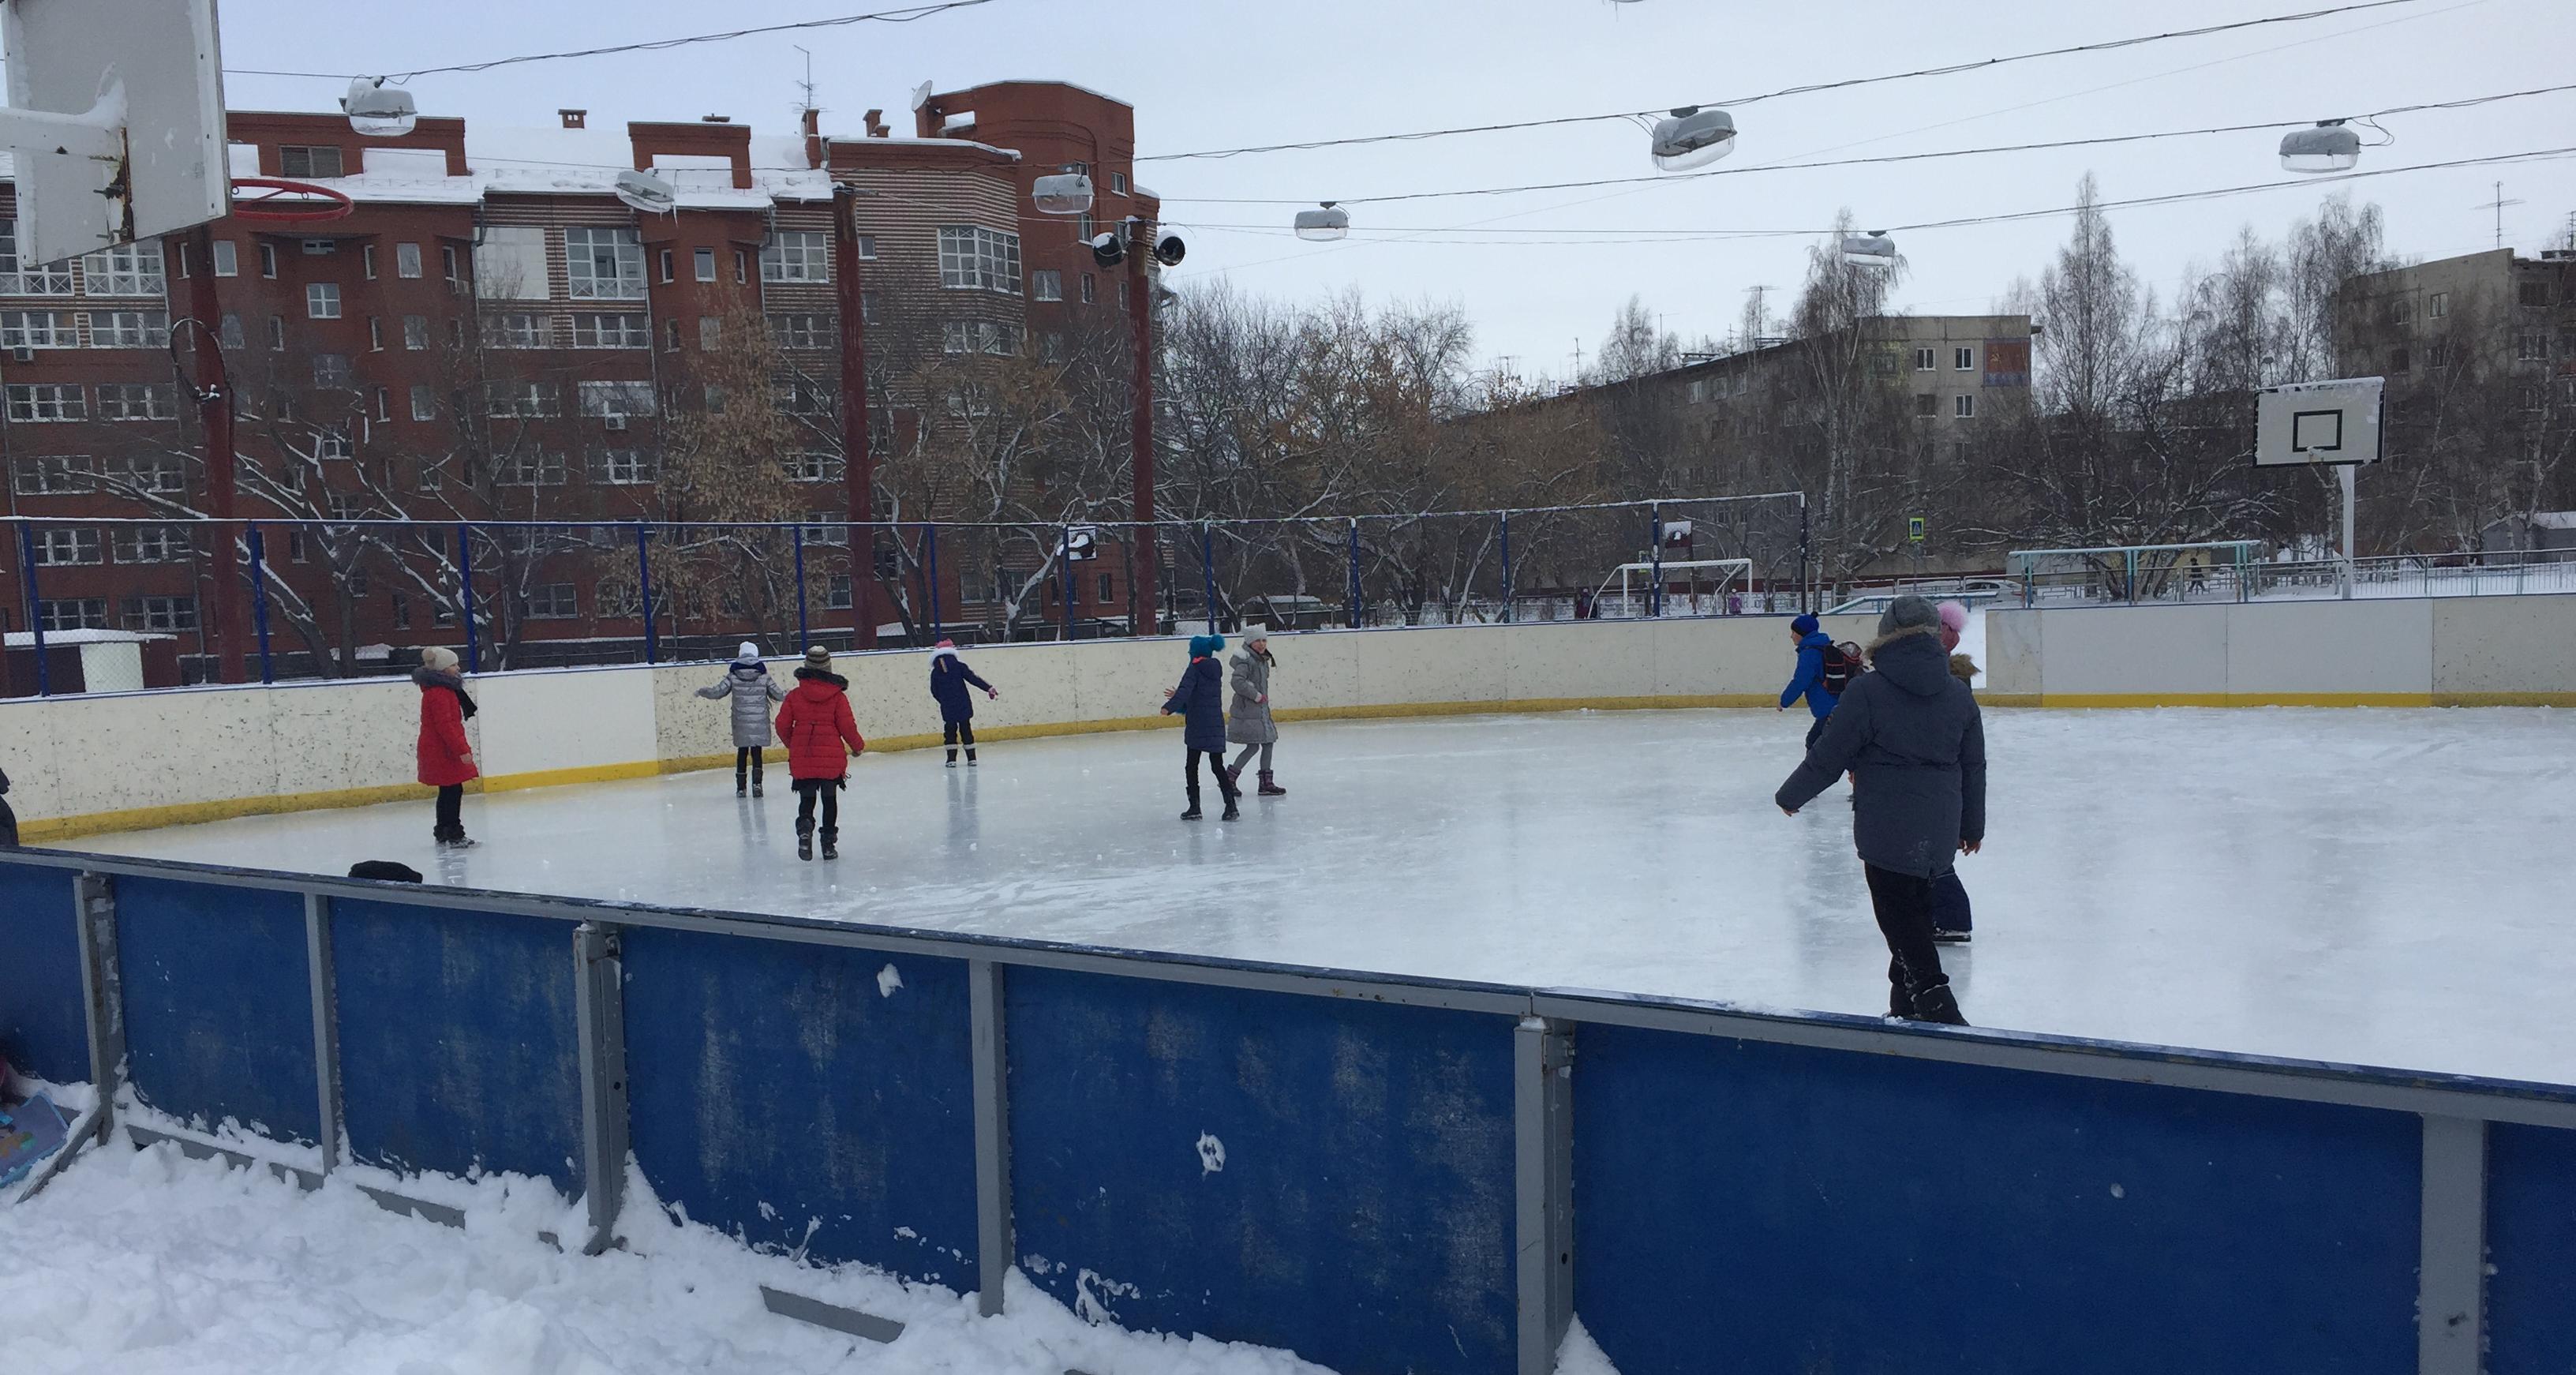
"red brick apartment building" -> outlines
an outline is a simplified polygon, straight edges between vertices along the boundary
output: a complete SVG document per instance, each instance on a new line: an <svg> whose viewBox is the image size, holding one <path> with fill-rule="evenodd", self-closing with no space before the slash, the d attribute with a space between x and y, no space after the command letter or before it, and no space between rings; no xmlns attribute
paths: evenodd
<svg viewBox="0 0 2576 1375"><path fill-rule="evenodd" d="M0 573L6 631L124 630L177 636L192 678L214 675L203 655L217 554L184 521L205 508L204 429L183 375L202 339L185 325L197 273L214 275L219 339L235 387L243 518L436 521L405 531L264 527L273 643L283 673L386 666L386 648L460 643L452 525L464 520L646 522L687 518L662 489L662 446L732 325L758 319L783 365L772 403L800 421L798 452L777 454L810 517L809 584L816 637L845 645L858 617L899 618L886 587L862 576L854 609L843 519L832 185L856 185L878 461L943 419L878 358L907 348L878 308L955 353L1034 354L1059 350L1068 331L1126 336L1124 269L1097 268L1085 240L1097 228L1159 208L1133 181L1133 109L1064 83L1008 81L929 97L902 138L870 110L864 134L764 133L720 117L594 129L583 111L564 110L559 128L481 130L458 118L423 118L403 137L363 138L337 113L233 112L233 173L317 182L352 198L347 217L301 226L228 219L213 227L210 262L193 261L183 237L44 266L17 257L14 190L0 187L0 440L12 515L171 518L167 524L30 527ZM639 657L632 528L495 536L476 549L474 593L486 667ZM1091 217L1038 215L1032 180L1078 164L1100 192ZM1104 556L1072 580L1077 616L1125 614L1124 562ZM650 170L678 189L674 213L639 213L611 194L617 173ZM969 624L994 590L947 567L941 573L942 624ZM719 615L695 625L665 609L655 624L669 658L674 637L732 640ZM958 513L882 502L879 511L913 521Z"/></svg>

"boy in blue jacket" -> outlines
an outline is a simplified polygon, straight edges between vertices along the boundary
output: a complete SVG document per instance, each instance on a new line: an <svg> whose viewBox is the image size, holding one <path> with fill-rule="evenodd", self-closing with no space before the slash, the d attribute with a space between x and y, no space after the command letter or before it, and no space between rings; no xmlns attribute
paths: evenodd
<svg viewBox="0 0 2576 1375"><path fill-rule="evenodd" d="M998 690L975 673L959 655L951 639L940 639L931 658L929 678L931 693L942 711L947 767L956 768L961 739L968 768L977 766L976 743L973 730L974 705L969 687L982 690L989 699L998 699Z"/></svg>
<svg viewBox="0 0 2576 1375"><path fill-rule="evenodd" d="M1198 771L1203 755L1214 775L1226 805L1221 820L1239 820L1238 791L1226 770L1224 757L1227 747L1222 688L1222 668L1216 657L1225 648L1222 636L1205 634L1190 639L1191 660L1177 687L1168 692L1160 713L1185 715L1185 777L1188 806L1180 819L1193 821L1202 817Z"/></svg>
<svg viewBox="0 0 2576 1375"><path fill-rule="evenodd" d="M1791 620L1790 632L1796 645L1796 670L1779 700L1779 709L1785 711L1803 696L1814 719L1805 740L1811 750L1835 709L1840 695L1856 668L1823 630L1816 615L1803 613Z"/></svg>

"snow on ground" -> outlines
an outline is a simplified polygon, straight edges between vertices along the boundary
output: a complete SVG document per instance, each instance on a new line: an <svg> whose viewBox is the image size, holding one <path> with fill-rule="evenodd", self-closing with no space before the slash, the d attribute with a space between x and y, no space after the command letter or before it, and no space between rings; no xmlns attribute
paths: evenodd
<svg viewBox="0 0 2576 1375"><path fill-rule="evenodd" d="M1884 959L1837 790L1789 820L1769 800L1801 751L1804 712L1674 711L1287 723L1277 755L1285 799L1247 799L1244 821L1182 823L1178 734L1127 733L987 744L981 770L943 770L937 751L870 756L854 768L840 862L799 864L783 770L764 801L735 800L727 772L469 798L465 818L484 846L454 857L432 853L429 801L206 824L78 842L105 851L338 873L359 858L403 859L443 883L746 911L763 911L1462 979L1589 987L1855 1013L1884 1008ZM1978 913L1976 944L1947 953L1970 1019L1990 1026L2576 1084L2576 1046L2560 1015L2576 962L2566 929L2564 845L2576 828L2576 712L2533 710L1990 711L1991 829L1986 851L1960 865ZM1293 703L1295 659L1283 653L1278 693Z"/></svg>
<svg viewBox="0 0 2576 1375"><path fill-rule="evenodd" d="M9 1334L0 1368L49 1375L621 1375L689 1371L793 1371L803 1375L1059 1375L1071 1368L1113 1375L1326 1375L1278 1351L1093 1328L1015 1276L1004 1318L980 1319L970 1299L857 1271L825 1276L782 1257L754 1255L707 1230L668 1222L645 1193L629 1197L630 1251L583 1258L536 1239L534 1221L562 1211L547 1188L542 1205L504 1199L508 1181L485 1180L464 1232L382 1211L341 1176L309 1195L267 1173L186 1158L171 1144L138 1150L120 1143L88 1152L34 1199L0 1214L0 1283ZM884 1347L767 1313L757 1289L762 1282L907 1323L898 1341Z"/></svg>

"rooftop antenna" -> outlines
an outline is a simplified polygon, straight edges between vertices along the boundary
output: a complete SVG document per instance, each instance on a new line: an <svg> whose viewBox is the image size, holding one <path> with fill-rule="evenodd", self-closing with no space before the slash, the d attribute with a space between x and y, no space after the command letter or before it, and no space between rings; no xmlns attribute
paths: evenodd
<svg viewBox="0 0 2576 1375"><path fill-rule="evenodd" d="M816 87L812 76L812 64L813 56L810 50L800 45L793 45L797 51L804 55L805 64L804 79L799 83L803 96L802 110L816 109L815 96Z"/></svg>
<svg viewBox="0 0 2576 1375"><path fill-rule="evenodd" d="M2506 208L2525 204L2522 199L2505 199L2502 193L2502 184L2500 180L2493 184L2497 199L2473 208L2490 209L2495 212L2495 247L2503 248L2503 213Z"/></svg>

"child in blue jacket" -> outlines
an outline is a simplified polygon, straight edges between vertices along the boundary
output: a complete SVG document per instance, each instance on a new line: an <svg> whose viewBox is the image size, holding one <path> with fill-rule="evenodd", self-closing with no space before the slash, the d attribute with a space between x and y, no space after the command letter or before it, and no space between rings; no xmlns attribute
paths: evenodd
<svg viewBox="0 0 2576 1375"><path fill-rule="evenodd" d="M998 690L974 672L959 655L952 640L941 639L932 655L929 676L930 690L942 713L947 767L956 768L961 741L965 752L965 763L971 768L977 765L976 743L973 731L974 702L969 687L983 690L989 699L998 699Z"/></svg>
<svg viewBox="0 0 2576 1375"><path fill-rule="evenodd" d="M1203 755L1215 777L1226 805L1221 820L1239 820L1238 791L1225 768L1224 755L1227 747L1222 688L1222 668L1216 657L1225 648L1222 636L1207 634L1193 637L1189 645L1191 660L1177 687L1168 692L1160 713L1185 715L1185 778L1188 806L1180 819L1193 821L1202 817L1198 771Z"/></svg>

